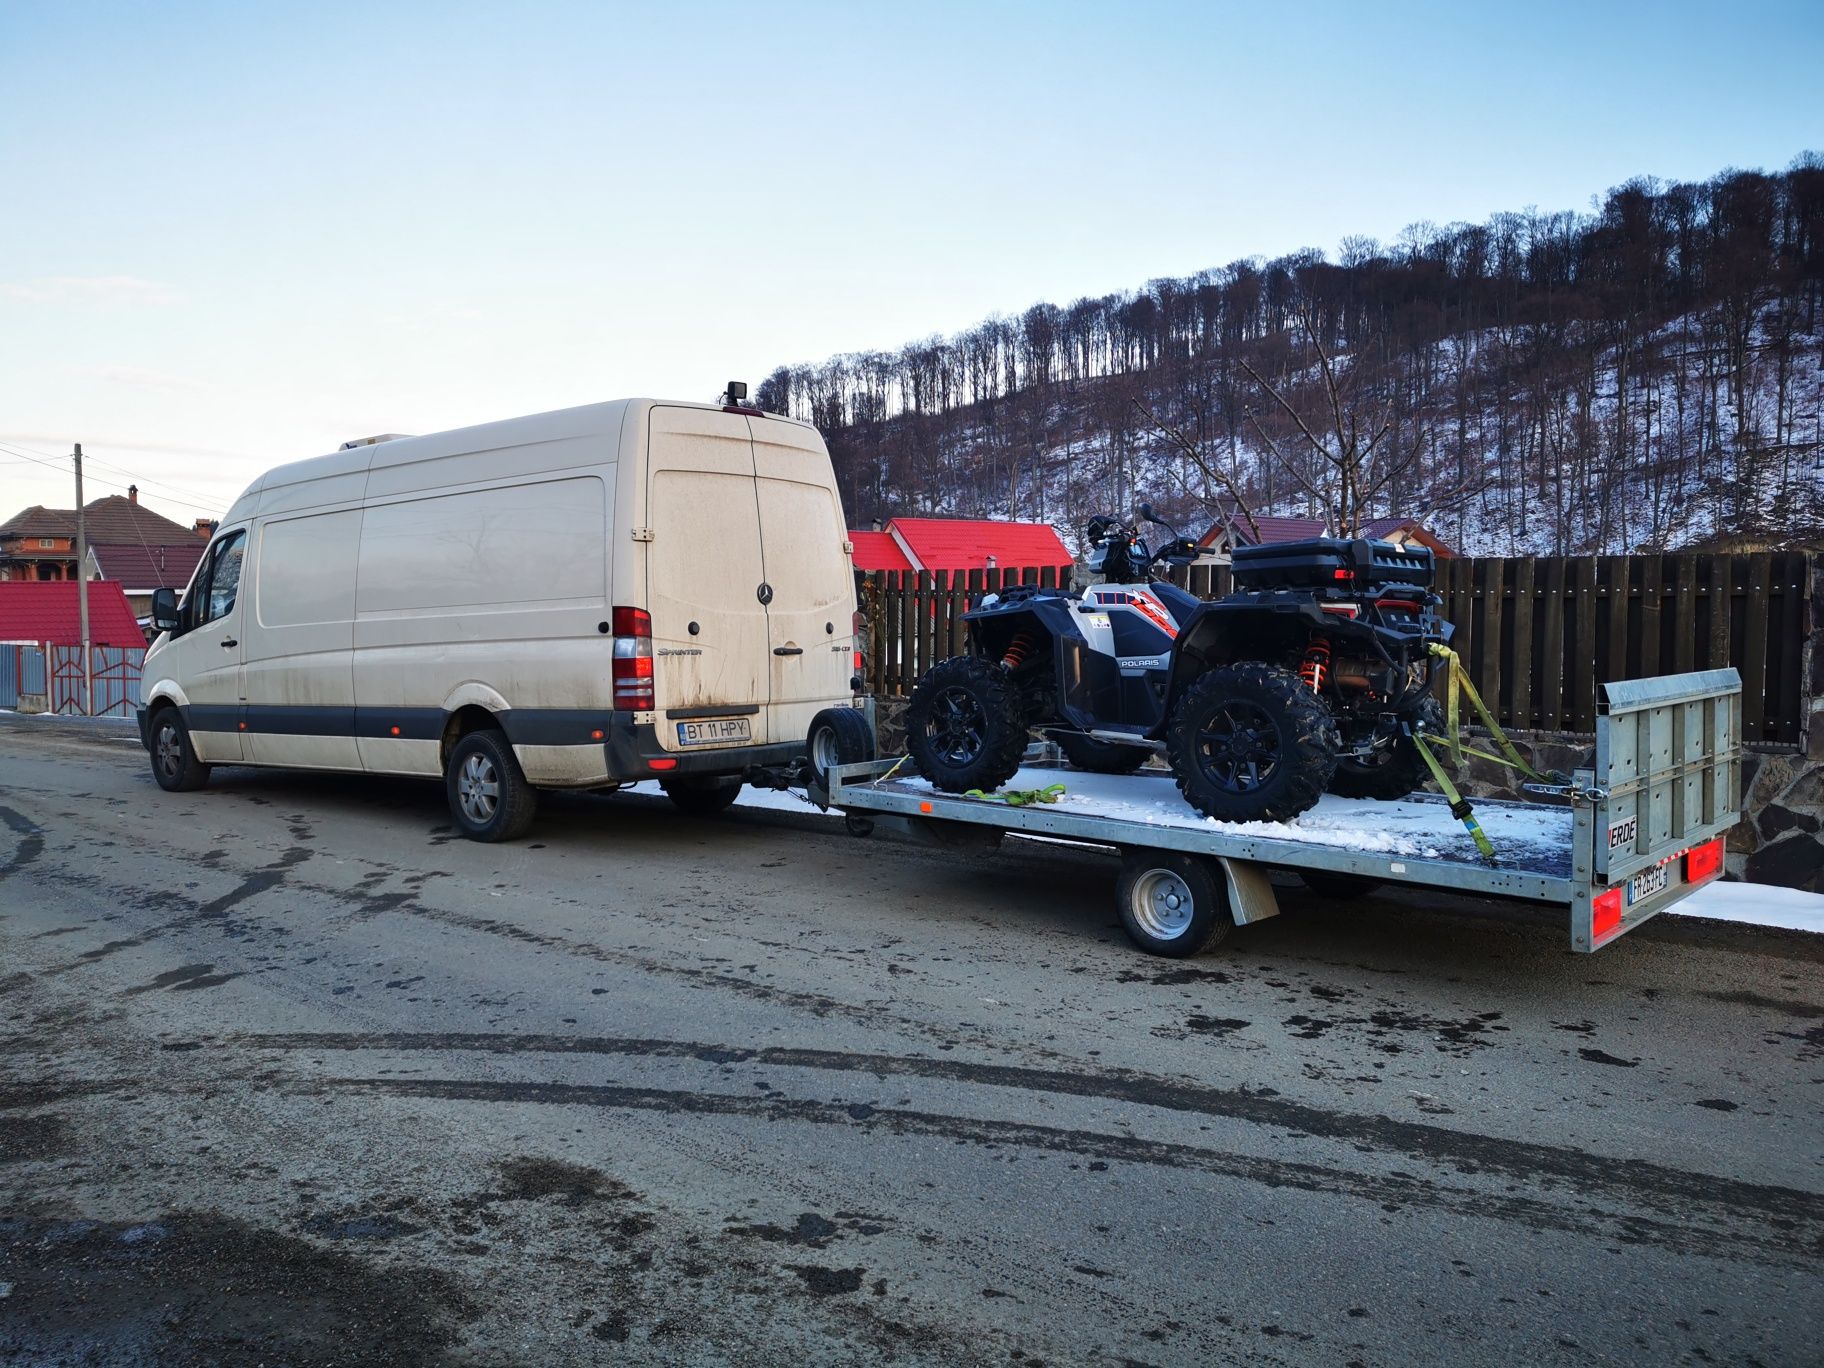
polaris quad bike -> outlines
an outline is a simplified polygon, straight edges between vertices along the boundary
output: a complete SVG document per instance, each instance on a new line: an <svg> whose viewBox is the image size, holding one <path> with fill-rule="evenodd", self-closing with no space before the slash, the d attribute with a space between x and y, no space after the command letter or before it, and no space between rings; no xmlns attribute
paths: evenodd
<svg viewBox="0 0 1824 1368"><path fill-rule="evenodd" d="M1148 576L1155 564L1189 564L1197 549L1142 506L1133 524L1098 516L1086 528L1090 568L1105 580L1080 592L1018 585L984 597L967 613L968 653L936 664L916 685L907 710L908 749L921 774L945 792L994 791L1016 772L1032 729L1054 739L1074 766L1103 773L1127 773L1163 751L1185 800L1207 816L1224 821L1287 821L1314 805L1325 791L1356 798L1398 799L1422 785L1429 772L1413 733L1443 731L1443 714L1432 692L1432 643L1447 643L1452 629L1437 616L1431 551L1377 540L1328 538L1234 550L1234 593L1210 603ZM1140 522L1162 526L1171 536L1155 551L1141 535Z"/></svg>

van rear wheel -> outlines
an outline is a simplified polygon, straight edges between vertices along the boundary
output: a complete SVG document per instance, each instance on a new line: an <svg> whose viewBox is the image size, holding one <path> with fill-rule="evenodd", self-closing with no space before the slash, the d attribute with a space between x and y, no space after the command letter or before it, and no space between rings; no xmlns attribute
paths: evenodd
<svg viewBox="0 0 1824 1368"><path fill-rule="evenodd" d="M484 842L514 840L526 833L536 813L537 793L527 782L504 734L492 729L473 731L460 738L451 750L446 768L446 793L456 828L467 838Z"/></svg>

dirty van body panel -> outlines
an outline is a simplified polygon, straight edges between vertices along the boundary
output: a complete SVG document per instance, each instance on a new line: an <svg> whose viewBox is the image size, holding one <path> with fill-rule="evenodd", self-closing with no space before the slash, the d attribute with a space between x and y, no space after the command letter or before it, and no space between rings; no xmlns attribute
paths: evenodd
<svg viewBox="0 0 1824 1368"><path fill-rule="evenodd" d="M766 608L771 674L769 692L770 733L777 737L804 737L816 712L848 697L853 669L854 590L846 530L827 452L815 431L767 419L751 420L764 571L773 594Z"/></svg>
<svg viewBox="0 0 1824 1368"><path fill-rule="evenodd" d="M244 622L246 705L245 758L255 763L344 770L361 768L353 727L352 641L357 559L362 513L359 507L321 513L265 517L255 526L250 607Z"/></svg>
<svg viewBox="0 0 1824 1368"><path fill-rule="evenodd" d="M248 595L243 577L247 564L248 525L242 524L220 530L195 572L183 609L187 628L177 635L162 638L154 666L157 675L175 680L184 702L182 712L197 758L207 763L238 763L246 757L241 727L245 700L243 622L248 616ZM225 587L230 558L238 551L240 580L231 591Z"/></svg>
<svg viewBox="0 0 1824 1368"><path fill-rule="evenodd" d="M652 538L645 545L646 608L651 616L656 740L666 752L691 752L763 744L774 738L768 732L769 651L764 563L755 486L753 449L747 420L742 414L655 405L648 414L647 527ZM704 709L750 708L754 710L711 727L700 724ZM673 712L699 714L692 718L673 719ZM618 535L631 538L634 528L622 527Z"/></svg>
<svg viewBox="0 0 1824 1368"><path fill-rule="evenodd" d="M572 726L522 743L505 727L530 782L569 786L605 780L600 743L592 737L611 711L611 638L601 630L610 617L607 556L614 467L602 464L588 474L571 469L480 486L431 486L415 490L395 477L398 493L380 500L370 495L362 526L354 633L354 675L358 746L362 765L369 770L430 776L442 773L441 724L433 731L422 723L426 709L443 715L470 701L503 718L509 711L576 717ZM489 469L467 452L451 456L466 476ZM510 468L511 452L493 452L491 469ZM451 473L427 470L420 484Z"/></svg>

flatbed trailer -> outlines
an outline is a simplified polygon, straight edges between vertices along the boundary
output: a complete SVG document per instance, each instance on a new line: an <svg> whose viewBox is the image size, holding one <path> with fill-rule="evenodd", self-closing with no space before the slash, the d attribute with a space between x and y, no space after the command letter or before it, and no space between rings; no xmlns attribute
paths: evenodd
<svg viewBox="0 0 1824 1368"><path fill-rule="evenodd" d="M1494 860L1484 859L1444 798L1424 793L1391 803L1329 797L1291 823L1220 823L1203 817L1182 800L1169 773L1150 771L1112 777L1035 764L1014 776L1001 795L1065 786L1052 800L1013 805L1000 796L974 797L938 792L903 761L881 760L833 768L826 797L859 834L888 825L916 838L952 846L993 846L1005 833L1112 849L1121 855L1118 907L1130 937L1147 952L1178 957L1208 949L1232 930L1278 914L1273 874L1295 872L1317 891L1347 895L1390 884L1550 903L1567 913L1572 950L1598 950L1722 875L1724 835L1741 818L1741 682L1733 668L1612 683L1600 686L1594 763L1563 786L1529 785L1538 801L1477 800L1474 812L1494 844Z"/></svg>

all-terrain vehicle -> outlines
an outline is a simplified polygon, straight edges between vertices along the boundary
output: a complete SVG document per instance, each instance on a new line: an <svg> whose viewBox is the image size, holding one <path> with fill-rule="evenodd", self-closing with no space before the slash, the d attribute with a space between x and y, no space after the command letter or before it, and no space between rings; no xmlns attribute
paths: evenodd
<svg viewBox="0 0 1824 1368"><path fill-rule="evenodd" d="M1437 616L1431 551L1377 540L1324 538L1234 550L1234 592L1209 603L1149 575L1155 565L1189 563L1198 550L1142 505L1134 522L1099 516L1086 529L1089 568L1104 580L1080 591L1020 586L985 595L967 613L968 653L937 663L916 685L907 710L908 749L921 774L945 792L993 791L1014 775L1033 729L1055 740L1076 767L1107 773L1127 773L1163 751L1185 800L1209 817L1225 821L1287 821L1311 807L1326 790L1348 797L1394 799L1419 788L1429 773L1413 733L1444 730L1434 691L1432 644L1448 642L1451 628ZM1142 536L1142 522L1163 527L1169 536L1155 551Z"/></svg>

